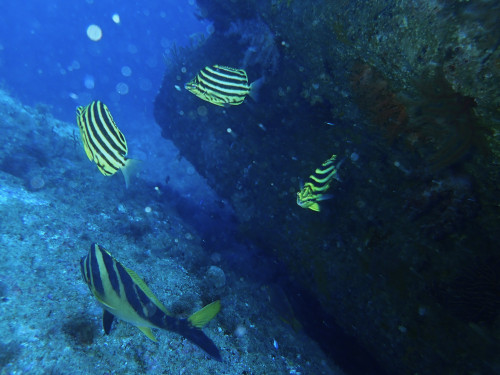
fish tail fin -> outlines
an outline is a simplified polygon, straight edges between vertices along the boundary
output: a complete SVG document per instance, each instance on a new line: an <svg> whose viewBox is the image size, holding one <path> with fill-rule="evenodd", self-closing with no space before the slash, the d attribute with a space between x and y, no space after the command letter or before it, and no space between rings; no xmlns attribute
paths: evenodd
<svg viewBox="0 0 500 375"><path fill-rule="evenodd" d="M179 333L188 340L199 347L203 350L213 358L218 361L222 361L222 358L220 352L213 341L199 328L193 327L185 320L186 323L184 327L179 330Z"/></svg>
<svg viewBox="0 0 500 375"><path fill-rule="evenodd" d="M250 84L250 90L249 95L253 100L257 102L259 99L259 92L262 86L265 82L265 76L263 76Z"/></svg>
<svg viewBox="0 0 500 375"><path fill-rule="evenodd" d="M178 320L176 331L194 344L198 346L212 357L218 361L222 361L221 355L215 344L201 329L204 326L211 320L213 319L220 310L220 301L218 300L213 302L194 313L187 319Z"/></svg>
<svg viewBox="0 0 500 375"><path fill-rule="evenodd" d="M120 169L121 170L125 180L126 188L128 188L129 187L131 178L140 170L142 161L141 160L131 159L127 159L125 163L125 166Z"/></svg>
<svg viewBox="0 0 500 375"><path fill-rule="evenodd" d="M193 327L200 328L204 327L208 322L214 318L221 309L220 300L217 300L207 305L201 309L189 316L188 320Z"/></svg>

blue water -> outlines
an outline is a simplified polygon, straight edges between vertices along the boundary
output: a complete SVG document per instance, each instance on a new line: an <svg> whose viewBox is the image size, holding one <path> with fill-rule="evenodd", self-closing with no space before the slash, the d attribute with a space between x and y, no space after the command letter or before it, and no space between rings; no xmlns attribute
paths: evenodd
<svg viewBox="0 0 500 375"><path fill-rule="evenodd" d="M119 127L127 132L140 131L139 124L152 118L152 104L162 79L164 68L164 56L174 45L181 46L188 44L198 34L206 32L207 23L199 21L195 16L196 8L194 1L173 0L140 2L108 0L47 1L37 0L22 2L14 0L1 0L0 5L1 20L0 25L0 80L12 94L28 105L42 103L52 106L52 113L61 120L73 122L76 105L86 105L92 100L99 99L107 103L116 119L120 119ZM99 26L102 31L102 38L96 42L87 37L87 28L93 24Z"/></svg>

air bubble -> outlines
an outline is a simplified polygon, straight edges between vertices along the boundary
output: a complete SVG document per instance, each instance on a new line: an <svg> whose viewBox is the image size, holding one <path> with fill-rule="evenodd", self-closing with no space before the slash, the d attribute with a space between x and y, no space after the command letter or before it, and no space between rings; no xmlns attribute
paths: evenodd
<svg viewBox="0 0 500 375"><path fill-rule="evenodd" d="M94 24L91 25L87 27L87 36L93 41L99 41L102 37L102 31L100 27Z"/></svg>
<svg viewBox="0 0 500 375"><path fill-rule="evenodd" d="M129 90L129 89L128 85L122 82L121 82L116 85L116 92L121 95L125 95L128 94Z"/></svg>
<svg viewBox="0 0 500 375"><path fill-rule="evenodd" d="M121 68L121 72L123 76L128 77L132 74L132 71L130 67L128 66L124 66Z"/></svg>

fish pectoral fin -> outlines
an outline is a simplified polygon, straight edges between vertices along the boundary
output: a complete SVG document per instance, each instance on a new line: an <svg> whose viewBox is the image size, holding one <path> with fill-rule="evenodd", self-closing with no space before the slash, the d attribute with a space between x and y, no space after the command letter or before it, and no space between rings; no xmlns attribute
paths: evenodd
<svg viewBox="0 0 500 375"><path fill-rule="evenodd" d="M207 305L201 309L191 315L188 319L192 326L197 328L201 328L207 324L211 320L215 317L220 310L221 306L220 303L220 299Z"/></svg>
<svg viewBox="0 0 500 375"><path fill-rule="evenodd" d="M150 339L155 342L157 342L157 340L152 332L150 327L140 326L138 326L138 329L142 332Z"/></svg>
<svg viewBox="0 0 500 375"><path fill-rule="evenodd" d="M141 160L131 159L127 159L125 163L125 166L120 169L121 170L125 180L126 187L127 189L130 184L130 179L136 174L137 174L141 167L140 167L142 162Z"/></svg>
<svg viewBox="0 0 500 375"><path fill-rule="evenodd" d="M103 319L102 324L103 322L103 328L106 335L107 335L110 333L113 320L114 320L114 315L108 311L107 310L103 310Z"/></svg>
<svg viewBox="0 0 500 375"><path fill-rule="evenodd" d="M323 194L319 196L315 199L318 201L321 201L331 199L335 196L332 194Z"/></svg>
<svg viewBox="0 0 500 375"><path fill-rule="evenodd" d="M263 76L251 83L249 87L250 87L249 95L253 100L257 102L259 99L259 93L262 86L265 82L265 77Z"/></svg>

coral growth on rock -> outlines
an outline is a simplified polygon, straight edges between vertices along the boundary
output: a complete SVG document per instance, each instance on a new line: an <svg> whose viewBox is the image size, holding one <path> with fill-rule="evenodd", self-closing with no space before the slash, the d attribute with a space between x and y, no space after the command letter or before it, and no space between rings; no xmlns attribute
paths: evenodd
<svg viewBox="0 0 500 375"><path fill-rule="evenodd" d="M280 56L279 51L276 45L275 36L266 24L259 18L244 20L239 19L231 23L229 28L224 34L229 37L238 36L238 42L245 50L244 54L241 59L240 65L243 69L249 66L259 65L263 73L273 75L277 72Z"/></svg>
<svg viewBox="0 0 500 375"><path fill-rule="evenodd" d="M408 121L407 110L405 106L397 96L391 89L388 81L373 67L366 63L358 62L353 65L350 77L351 86L357 102L361 109L365 111L372 122L383 130L387 139L391 143L404 132L407 131Z"/></svg>

